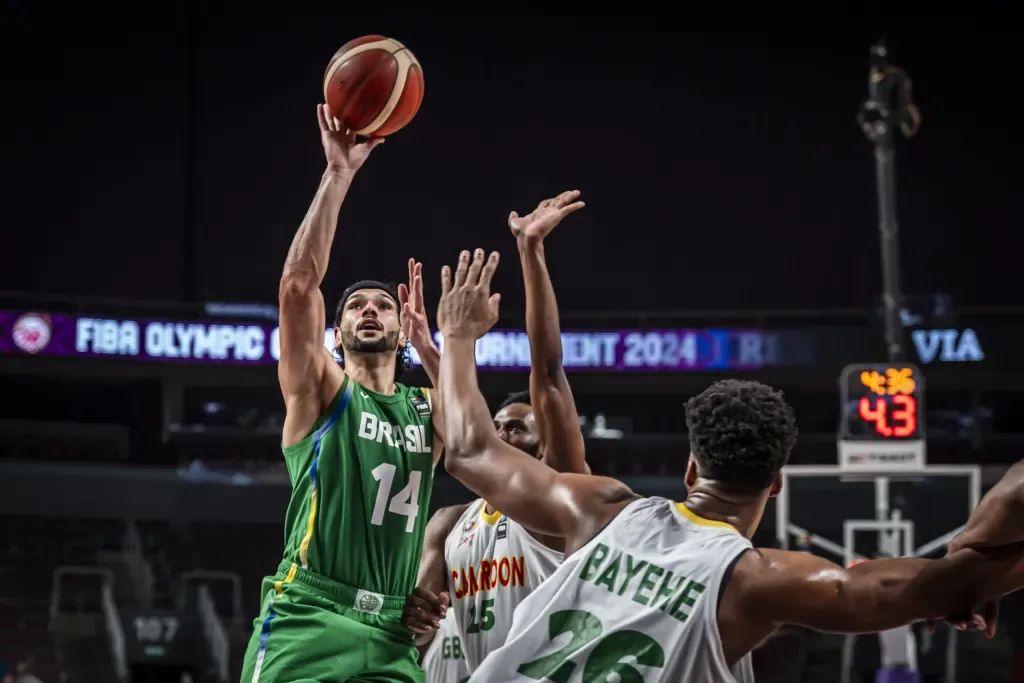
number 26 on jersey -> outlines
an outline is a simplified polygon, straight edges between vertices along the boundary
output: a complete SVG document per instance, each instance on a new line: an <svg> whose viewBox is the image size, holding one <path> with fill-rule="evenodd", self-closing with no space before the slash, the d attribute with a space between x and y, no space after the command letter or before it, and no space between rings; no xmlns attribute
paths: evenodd
<svg viewBox="0 0 1024 683"><path fill-rule="evenodd" d="M555 683L567 683L578 665L569 659L578 651L600 638L586 658L583 666L582 683L606 683L613 680L623 683L643 683L645 677L636 666L659 668L664 666L666 658L663 648L650 636L633 630L614 631L601 638L604 627L599 618L591 612L580 610L563 610L550 614L548 636L554 641L564 634L571 634L570 640L558 650L540 658L520 665L517 671L520 675L536 680L549 680Z"/></svg>

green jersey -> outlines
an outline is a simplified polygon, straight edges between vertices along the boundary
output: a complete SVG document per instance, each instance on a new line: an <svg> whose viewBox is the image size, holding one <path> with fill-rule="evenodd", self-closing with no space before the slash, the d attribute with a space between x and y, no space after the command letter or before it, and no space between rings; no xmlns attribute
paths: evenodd
<svg viewBox="0 0 1024 683"><path fill-rule="evenodd" d="M283 450L293 489L285 521L285 559L293 563L290 577L298 566L353 588L389 596L406 596L415 586L431 492L434 461L430 398L428 390L397 385L395 394L385 395L368 390L346 376L333 402L305 439Z"/></svg>

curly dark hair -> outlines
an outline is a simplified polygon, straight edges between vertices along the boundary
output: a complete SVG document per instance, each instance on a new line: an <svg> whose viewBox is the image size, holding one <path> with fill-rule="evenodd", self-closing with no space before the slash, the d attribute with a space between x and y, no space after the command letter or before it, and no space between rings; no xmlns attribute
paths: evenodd
<svg viewBox="0 0 1024 683"><path fill-rule="evenodd" d="M499 411L512 404L521 403L532 406L530 393L527 389L527 391L514 392L508 395L501 403L498 408Z"/></svg>
<svg viewBox="0 0 1024 683"><path fill-rule="evenodd" d="M396 360L394 381L398 382L412 366L412 361L409 341L404 344L399 344L396 350ZM344 307L353 290L354 285L347 289L338 302L333 323L335 327L339 327L344 313ZM391 283L386 283L382 290L392 297L397 305L398 299L397 288ZM344 369L344 360L343 349L339 343L335 347L335 352L339 359L340 366ZM401 310L399 309L398 314L401 318Z"/></svg>
<svg viewBox="0 0 1024 683"><path fill-rule="evenodd" d="M759 382L728 379L716 382L686 403L685 410L691 452L697 462L701 475L734 489L745 492L761 491L771 486L781 469L787 462L798 435L794 414L781 392Z"/></svg>

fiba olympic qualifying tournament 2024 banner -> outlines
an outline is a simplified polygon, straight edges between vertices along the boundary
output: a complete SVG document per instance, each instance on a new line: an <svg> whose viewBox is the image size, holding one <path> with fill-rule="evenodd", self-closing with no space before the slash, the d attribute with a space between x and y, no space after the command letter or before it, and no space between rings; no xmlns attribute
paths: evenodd
<svg viewBox="0 0 1024 683"><path fill-rule="evenodd" d="M117 319L41 313L0 311L0 352L10 354L90 358L119 358L153 362L234 365L273 365L280 356L279 328L270 324L232 322L185 322L166 320L126 318ZM773 334L758 330L684 329L680 330L623 330L562 332L563 364L567 369L616 371L745 369L754 370L778 363ZM477 366L495 370L522 370L530 367L529 343L524 330L493 330L476 343ZM325 330L325 347L333 349L333 329ZM439 332L434 337L440 347L443 341ZM413 363L420 364L413 352Z"/></svg>

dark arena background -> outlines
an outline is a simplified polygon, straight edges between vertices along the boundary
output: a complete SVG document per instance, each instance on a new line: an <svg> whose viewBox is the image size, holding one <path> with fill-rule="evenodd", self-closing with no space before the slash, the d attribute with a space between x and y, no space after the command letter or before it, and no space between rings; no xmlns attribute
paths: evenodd
<svg viewBox="0 0 1024 683"><path fill-rule="evenodd" d="M323 290L330 312L346 284L367 277L402 281L408 257L422 260L432 325L441 267L474 246L500 251L501 320L476 348L481 386L492 407L528 382L522 274L505 218L565 189L579 188L588 204L547 238L548 260L561 313L564 356L593 472L620 478L641 493L683 499L688 446L681 404L719 377L756 378L786 391L801 430L781 496L770 504L755 543L814 552L841 563L889 555L940 555L981 494L1020 458L1024 441L1024 287L1020 284L1019 95L1014 89L1015 32L967 33L952 20L852 24L846 30L817 29L809 16L712 20L669 9L547 10L478 5L472 14L384 12L190 2L132 8L5 3L0 18L6 65L3 138L5 259L0 283L0 671L12 681L91 683L236 681L260 601L260 580L278 566L290 486L280 449L283 404L277 382L277 289L286 252L324 169L315 115L326 61L348 39L373 32L393 36L413 49L425 69L425 98L417 118L372 154L345 201ZM754 653L759 682L828 683L874 681L879 671L916 670L921 681L1024 681L1024 609L1009 597L996 639L942 627L849 638L788 628ZM430 509L471 499L470 493L438 467Z"/></svg>

